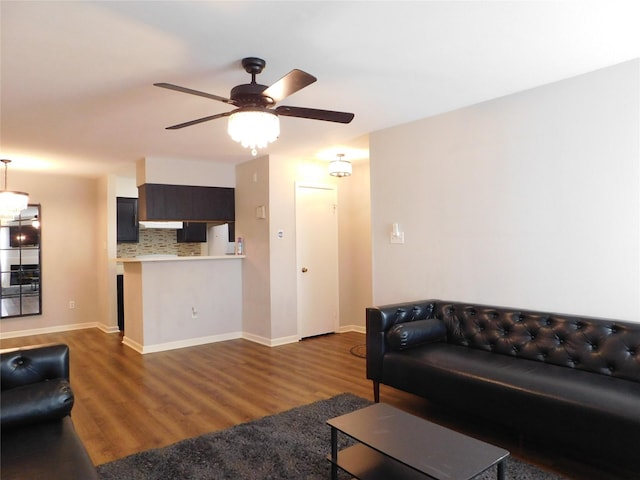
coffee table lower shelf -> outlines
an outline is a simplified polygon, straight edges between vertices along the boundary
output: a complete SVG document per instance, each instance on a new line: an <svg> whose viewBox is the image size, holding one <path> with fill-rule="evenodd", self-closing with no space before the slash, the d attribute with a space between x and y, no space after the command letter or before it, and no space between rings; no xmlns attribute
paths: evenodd
<svg viewBox="0 0 640 480"><path fill-rule="evenodd" d="M333 462L331 455L327 455L327 459L335 465L350 475L360 480L387 480L391 479L416 480L423 480L430 477L411 468L363 444L358 444L339 451L337 455L337 461Z"/></svg>

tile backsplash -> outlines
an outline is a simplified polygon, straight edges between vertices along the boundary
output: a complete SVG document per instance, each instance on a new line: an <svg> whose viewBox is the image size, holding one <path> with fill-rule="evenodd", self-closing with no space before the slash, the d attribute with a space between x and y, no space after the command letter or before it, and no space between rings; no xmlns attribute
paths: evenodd
<svg viewBox="0 0 640 480"><path fill-rule="evenodd" d="M139 243L117 243L117 258L129 258L144 254L175 254L181 256L196 256L201 255L202 247L202 243L177 243L176 236L176 230L172 229L149 229L139 229Z"/></svg>

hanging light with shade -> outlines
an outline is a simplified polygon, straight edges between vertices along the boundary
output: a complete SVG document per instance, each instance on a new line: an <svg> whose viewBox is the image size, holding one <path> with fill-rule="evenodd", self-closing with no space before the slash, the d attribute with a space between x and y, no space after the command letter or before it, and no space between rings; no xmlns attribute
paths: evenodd
<svg viewBox="0 0 640 480"><path fill-rule="evenodd" d="M2 159L0 160L4 165L4 188L0 193L0 221L4 223L14 220L19 215L21 211L27 208L29 198L27 193L23 192L7 190L7 185L8 165L12 161L7 159Z"/></svg>
<svg viewBox="0 0 640 480"><path fill-rule="evenodd" d="M350 161L344 159L345 154L341 153L337 155L338 159L330 161L329 168L329 174L332 176L341 177L350 176L352 173L352 166Z"/></svg>

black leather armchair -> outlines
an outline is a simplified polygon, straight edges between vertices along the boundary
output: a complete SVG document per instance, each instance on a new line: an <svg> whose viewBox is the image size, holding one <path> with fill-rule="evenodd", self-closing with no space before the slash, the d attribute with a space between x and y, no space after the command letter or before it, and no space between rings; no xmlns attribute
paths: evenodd
<svg viewBox="0 0 640 480"><path fill-rule="evenodd" d="M69 381L69 349L67 345L57 344L6 350L0 354L1 407L0 414L2 431L1 438L1 460L0 469L3 480L20 479L46 479L87 480L98 479L97 473L73 425L70 414L74 401L74 397Z"/></svg>

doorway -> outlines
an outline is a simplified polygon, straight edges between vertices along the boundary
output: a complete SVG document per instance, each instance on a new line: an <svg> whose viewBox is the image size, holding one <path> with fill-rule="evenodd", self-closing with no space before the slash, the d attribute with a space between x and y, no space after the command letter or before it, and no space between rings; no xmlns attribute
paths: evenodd
<svg viewBox="0 0 640 480"><path fill-rule="evenodd" d="M335 186L303 183L296 183L296 234L297 302L298 334L302 338L336 332L338 328L339 293L338 254L337 190Z"/></svg>

